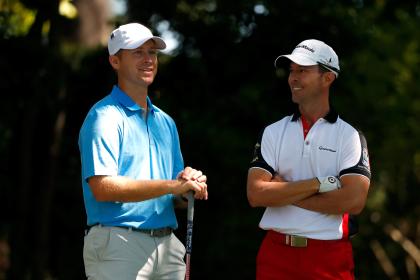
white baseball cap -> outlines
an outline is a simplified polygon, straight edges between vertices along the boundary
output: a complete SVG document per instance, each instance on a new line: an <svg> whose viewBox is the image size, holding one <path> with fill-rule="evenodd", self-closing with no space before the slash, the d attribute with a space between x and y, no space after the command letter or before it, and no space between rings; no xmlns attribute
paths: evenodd
<svg viewBox="0 0 420 280"><path fill-rule="evenodd" d="M323 42L315 39L310 39L302 42L297 45L291 54L287 55L281 55L277 57L274 63L276 68L277 66L278 58L284 57L288 58L295 63L303 66L320 65L334 73L338 77L340 70L338 57L334 50L329 46Z"/></svg>
<svg viewBox="0 0 420 280"><path fill-rule="evenodd" d="M110 55L114 55L121 49L134 49L142 45L146 42L151 39L155 42L158 49L165 49L166 45L162 38L153 35L151 31L146 27L141 24L137 23L130 23L128 24L122 25L113 31L110 36L108 42L108 50Z"/></svg>

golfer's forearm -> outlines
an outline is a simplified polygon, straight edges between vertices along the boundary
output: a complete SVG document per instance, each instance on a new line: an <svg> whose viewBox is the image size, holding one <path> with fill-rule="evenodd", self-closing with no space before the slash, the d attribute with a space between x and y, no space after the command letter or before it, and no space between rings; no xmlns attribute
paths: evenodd
<svg viewBox="0 0 420 280"><path fill-rule="evenodd" d="M178 180L135 180L127 177L119 176L95 176L90 178L88 182L95 197L96 201L108 201L131 202L135 202L142 201L161 196L167 194L172 193L175 188L181 184Z"/></svg>
<svg viewBox="0 0 420 280"><path fill-rule="evenodd" d="M319 194L306 198L300 201L295 202L294 205L305 209L322 213L326 214L330 214L339 215L346 213L353 214L359 214L363 208L364 204L364 200L363 197L357 196L350 197L344 193L341 189L333 191L327 193Z"/></svg>
<svg viewBox="0 0 420 280"><path fill-rule="evenodd" d="M311 196L319 191L319 181L315 179L308 179L310 180L305 180L293 182L272 182L260 181L248 182L247 193L250 205L254 207L277 207L291 204Z"/></svg>
<svg viewBox="0 0 420 280"><path fill-rule="evenodd" d="M328 214L342 214L346 213L353 214L359 214L365 206L368 193L370 181L363 176L355 175L347 175L340 178L342 186L340 189L312 196L295 203L295 205L305 209Z"/></svg>

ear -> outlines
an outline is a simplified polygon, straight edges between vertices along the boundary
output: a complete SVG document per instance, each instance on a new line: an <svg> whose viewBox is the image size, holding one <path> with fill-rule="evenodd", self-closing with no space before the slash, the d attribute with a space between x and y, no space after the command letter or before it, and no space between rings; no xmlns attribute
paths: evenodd
<svg viewBox="0 0 420 280"><path fill-rule="evenodd" d="M114 69L117 70L119 69L119 57L115 55L110 55L109 58L109 62Z"/></svg>
<svg viewBox="0 0 420 280"><path fill-rule="evenodd" d="M323 76L324 76L324 80L326 84L327 82L328 86L332 84L332 83L336 78L335 74L332 72L325 72Z"/></svg>

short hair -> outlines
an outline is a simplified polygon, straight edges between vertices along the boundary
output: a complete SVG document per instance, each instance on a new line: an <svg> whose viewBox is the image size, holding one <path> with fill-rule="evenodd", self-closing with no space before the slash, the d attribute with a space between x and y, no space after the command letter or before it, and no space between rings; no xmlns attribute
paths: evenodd
<svg viewBox="0 0 420 280"><path fill-rule="evenodd" d="M318 64L319 71L322 73L332 72L333 73L332 71L321 64Z"/></svg>

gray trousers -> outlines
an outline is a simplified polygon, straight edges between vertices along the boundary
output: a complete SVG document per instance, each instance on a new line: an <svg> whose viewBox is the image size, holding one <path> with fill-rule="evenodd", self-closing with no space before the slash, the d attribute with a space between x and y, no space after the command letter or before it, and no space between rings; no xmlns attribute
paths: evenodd
<svg viewBox="0 0 420 280"><path fill-rule="evenodd" d="M184 280L186 268L184 260L185 252L185 247L173 233L163 237L152 237L148 234L123 228L115 227L105 227L100 225L92 227L84 239L83 255L87 279L92 280L146 280L157 279Z"/></svg>

